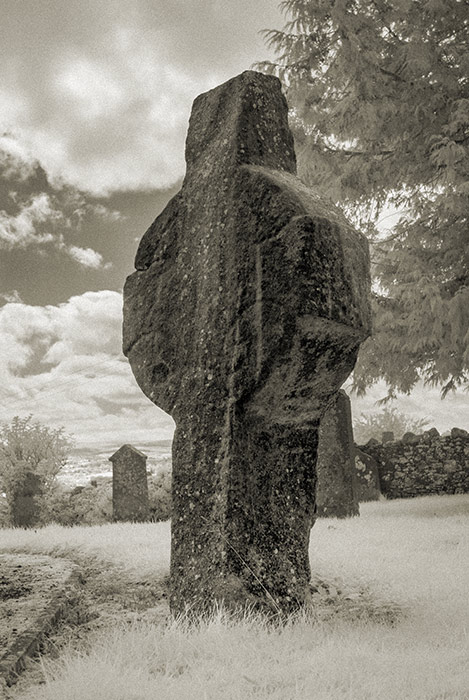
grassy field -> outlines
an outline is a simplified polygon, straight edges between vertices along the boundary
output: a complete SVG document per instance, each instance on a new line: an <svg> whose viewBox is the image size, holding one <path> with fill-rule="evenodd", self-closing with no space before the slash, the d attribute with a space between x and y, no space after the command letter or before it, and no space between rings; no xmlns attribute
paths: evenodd
<svg viewBox="0 0 469 700"><path fill-rule="evenodd" d="M58 644L57 659L43 658L40 677L33 674L35 683L24 681L8 696L17 700L182 700L190 699L361 700L469 700L468 628L469 624L469 494L361 504L361 517L347 520L319 520L313 528L311 540L311 564L317 588L314 610L278 628L253 617L235 621L220 612L190 627L183 620L162 622L161 610L146 590L169 573L169 523L70 528L49 527L36 531L0 530L0 552L13 550L71 556L89 564L95 576L94 600L102 599L102 614L107 599L109 616L98 626L76 625L68 631L68 644ZM138 592L132 615L122 601Z"/></svg>

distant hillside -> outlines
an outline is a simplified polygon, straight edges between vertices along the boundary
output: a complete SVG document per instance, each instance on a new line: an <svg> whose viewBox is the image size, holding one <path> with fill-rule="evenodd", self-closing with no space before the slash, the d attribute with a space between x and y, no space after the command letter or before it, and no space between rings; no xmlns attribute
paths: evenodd
<svg viewBox="0 0 469 700"><path fill-rule="evenodd" d="M107 460L122 445L117 443L109 446L104 446L98 449L95 447L75 447L71 452L71 459ZM164 454L171 453L172 440L156 440L148 443L136 442L131 444L150 458L159 458Z"/></svg>

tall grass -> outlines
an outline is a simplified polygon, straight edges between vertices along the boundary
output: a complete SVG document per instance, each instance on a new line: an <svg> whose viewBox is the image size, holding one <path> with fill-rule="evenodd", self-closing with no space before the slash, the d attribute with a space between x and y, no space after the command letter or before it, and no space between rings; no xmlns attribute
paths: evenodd
<svg viewBox="0 0 469 700"><path fill-rule="evenodd" d="M125 569L127 574L138 579L167 575L169 567L170 545L170 522L157 522L153 523L132 524L120 523L91 526L67 527L52 524L35 530L13 529L0 529L0 550L38 552L55 556L65 556L91 558L109 562L119 568Z"/></svg>
<svg viewBox="0 0 469 700"><path fill-rule="evenodd" d="M312 531L311 554L313 577L317 590L313 612L292 618L285 626L276 626L252 615L238 621L220 611L192 626L182 619L163 626L147 621L115 627L97 635L87 649L63 653L57 661L44 663L46 683L16 697L20 700L131 700L210 699L341 700L467 700L469 696L468 637L469 609L469 495L362 504L360 519L318 521ZM36 532L0 531L0 548L55 553L73 552L115 563L135 578L168 573L169 531L166 523L65 529L49 528Z"/></svg>

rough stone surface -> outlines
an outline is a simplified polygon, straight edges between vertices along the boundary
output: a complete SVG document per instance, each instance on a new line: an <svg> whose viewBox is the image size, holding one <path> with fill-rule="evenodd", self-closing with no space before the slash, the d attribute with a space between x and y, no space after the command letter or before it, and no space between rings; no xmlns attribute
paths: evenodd
<svg viewBox="0 0 469 700"><path fill-rule="evenodd" d="M32 472L26 472L24 478L13 496L11 506L11 516L13 527L31 528L38 524L40 517L40 502L39 498L43 492L43 484L40 476Z"/></svg>
<svg viewBox="0 0 469 700"><path fill-rule="evenodd" d="M463 429L458 428L454 426L451 430L451 437L456 438L461 437L466 438L464 437L469 437L469 432Z"/></svg>
<svg viewBox="0 0 469 700"><path fill-rule="evenodd" d="M353 439L352 421L350 400L345 391L341 390L333 396L320 422L317 465L317 481L316 504L318 517L349 517L359 515L359 507L355 485L355 449Z"/></svg>
<svg viewBox="0 0 469 700"><path fill-rule="evenodd" d="M355 489L357 500L360 502L379 500L381 493L380 486L378 465L375 459L355 446Z"/></svg>
<svg viewBox="0 0 469 700"><path fill-rule="evenodd" d="M124 292L124 349L140 387L151 400L172 416L177 424L173 444L173 501L171 571L171 612L204 610L218 600L231 608L249 604L286 612L308 601L310 573L308 554L309 533L314 519L318 424L328 401L352 370L360 343L370 332L368 247L365 238L353 230L339 211L324 202L297 179L293 139L287 123L287 105L277 78L248 71L194 100L186 144L187 172L181 189L144 235L136 256L136 272L127 279Z"/></svg>
<svg viewBox="0 0 469 700"><path fill-rule="evenodd" d="M420 435L414 435L412 441L402 439L391 443L373 445L369 442L359 449L377 461L382 492L387 498L402 498L436 494L469 493L469 433L461 429L456 434L449 436L439 436L437 431L428 431Z"/></svg>
<svg viewBox="0 0 469 700"><path fill-rule="evenodd" d="M409 444L413 444L418 443L420 439L418 435L417 435L412 432L405 432L401 439L401 442Z"/></svg>
<svg viewBox="0 0 469 700"><path fill-rule="evenodd" d="M439 438L440 435L438 430L434 427L423 433L423 439L429 441L429 440L433 440L437 438Z"/></svg>
<svg viewBox="0 0 469 700"><path fill-rule="evenodd" d="M394 433L391 431L386 431L382 433L382 443L391 442L394 440Z"/></svg>
<svg viewBox="0 0 469 700"><path fill-rule="evenodd" d="M112 463L113 478L112 485L113 518L117 521L145 521L149 519L149 506L147 472L146 465L147 456L130 445L124 445L109 458Z"/></svg>

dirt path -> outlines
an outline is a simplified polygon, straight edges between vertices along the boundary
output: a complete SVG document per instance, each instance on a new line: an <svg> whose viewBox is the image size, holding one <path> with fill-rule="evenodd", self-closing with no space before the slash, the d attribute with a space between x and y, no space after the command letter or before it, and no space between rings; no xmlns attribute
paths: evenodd
<svg viewBox="0 0 469 700"><path fill-rule="evenodd" d="M63 590L65 584L77 568L73 561L42 555L4 553L0 555L0 650L10 649L31 627L32 622L55 596Z"/></svg>
<svg viewBox="0 0 469 700"><path fill-rule="evenodd" d="M75 601L59 621L57 626L41 644L40 652L43 659L59 659L62 649L85 651L96 634L108 628L141 620L146 620L156 624L162 624L168 619L169 609L167 598L167 580L155 579L136 580L109 563L73 558L81 571L79 583L74 595ZM7 700L16 700L21 698L24 693L45 682L43 668L38 657L27 661L26 667L16 684L10 687L0 687L0 698Z"/></svg>

